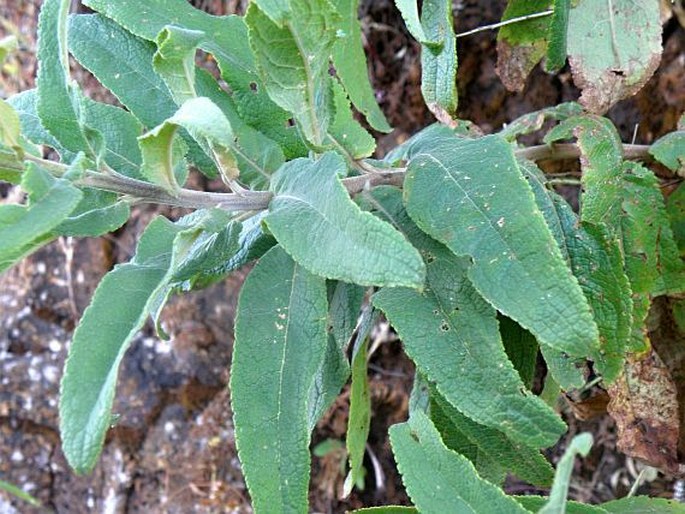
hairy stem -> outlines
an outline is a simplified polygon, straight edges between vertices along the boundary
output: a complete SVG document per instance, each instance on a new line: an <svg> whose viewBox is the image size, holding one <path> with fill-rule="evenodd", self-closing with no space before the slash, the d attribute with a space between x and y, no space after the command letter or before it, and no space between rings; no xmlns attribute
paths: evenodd
<svg viewBox="0 0 685 514"><path fill-rule="evenodd" d="M272 197L272 193L265 191L244 191L239 194L207 192L187 189L180 189L176 195L171 194L162 188L153 184L124 176L117 173L105 173L94 171L87 171L83 177L77 181L78 185L109 191L130 197L137 202L155 203L193 209L210 208L214 207L232 211L259 211L267 208ZM350 195L354 195L366 189L382 185L402 186L406 172L406 168L394 168L389 170L377 168L371 168L365 162L364 167L374 172L343 179L342 182ZM570 144L540 145L515 150L516 156L535 161L573 159L581 155L577 144ZM55 176L62 176L69 166L27 155L26 159L38 164ZM624 158L638 160L648 158L649 145L636 145L624 144Z"/></svg>

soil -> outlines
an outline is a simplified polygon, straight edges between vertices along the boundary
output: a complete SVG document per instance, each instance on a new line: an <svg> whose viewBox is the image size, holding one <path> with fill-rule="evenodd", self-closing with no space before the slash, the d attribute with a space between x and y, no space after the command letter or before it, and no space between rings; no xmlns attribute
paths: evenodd
<svg viewBox="0 0 685 514"><path fill-rule="evenodd" d="M165 310L162 323L172 339L161 342L148 325L134 340L121 368L114 411L119 415L95 471L87 476L76 476L68 467L60 449L57 413L58 384L72 332L100 278L115 264L129 259L140 231L154 215L180 216L179 210L141 206L124 228L105 238L79 240L64 238L42 249L0 277L0 479L16 484L42 502L47 510L62 513L189 513L252 512L235 450L229 393L227 387L236 299L247 269L208 289L173 299ZM310 497L313 512L338 513L356 507L409 502L394 464L387 439L387 427L405 419L414 369L385 323L373 332L378 348L369 363L373 411L366 466L368 473L365 489L344 501L339 499L343 478L340 451L313 458ZM379 102L395 131L388 135L379 134L379 155L435 120L423 104L420 91L420 46L409 36L391 0L365 0L360 11L370 70ZM579 97L567 68L552 76L536 67L521 93L508 93L496 75L495 31L486 31L459 40L459 118L472 120L487 134L524 113ZM616 123L625 142L648 143L675 128L678 116L685 110L685 30L674 16L664 26L664 54L658 71L638 95L611 108L608 116ZM589 457L576 463L570 496L594 503L624 496L644 466L617 453L614 423L605 415L586 421L579 420L604 411L599 397L596 410L562 401L558 407L570 426L569 435L547 454L556 463L570 437L581 431L592 431L596 442ZM12 0L0 3L0 33L16 33L20 39L20 50L3 70L0 95L4 97L35 85L35 32L39 0ZM454 1L456 33L499 21L506 2L490 0ZM344 441L349 396L346 389L315 429L312 447L328 440ZM670 496L673 478L647 470L639 493ZM197 0L193 3L215 15L244 11L246 1ZM0 514L44 512L0 490ZM106 101L113 101L92 77L76 67L76 77L90 96ZM512 493L532 492L531 487L510 478L506 489ZM0 188L0 201L18 200L18 191ZM197 176L194 187L213 187ZM566 172L576 165L564 162Z"/></svg>

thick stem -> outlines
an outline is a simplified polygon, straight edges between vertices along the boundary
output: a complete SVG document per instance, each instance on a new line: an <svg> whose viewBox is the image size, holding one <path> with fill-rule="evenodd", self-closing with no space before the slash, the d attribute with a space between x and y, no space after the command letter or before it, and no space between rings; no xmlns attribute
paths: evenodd
<svg viewBox="0 0 685 514"><path fill-rule="evenodd" d="M176 195L171 194L162 188L150 183L130 178L119 174L88 171L77 183L82 186L91 187L129 196L136 201L161 204L193 209L209 208L216 207L231 211L259 211L267 208L272 197L272 193L264 191L246 191L239 194L207 192L184 189L180 189ZM391 170L373 169L371 173L343 179L342 182L350 195L354 195L366 189L381 185L401 186L406 172L406 168L395 168ZM576 144L557 144L555 145L539 145L516 150L516 156L536 161L541 160L551 160L572 159L580 156L580 150ZM26 155L26 159L38 163L56 176L62 176L67 169L66 165ZM647 145L625 145L623 147L625 159L645 159L649 157Z"/></svg>

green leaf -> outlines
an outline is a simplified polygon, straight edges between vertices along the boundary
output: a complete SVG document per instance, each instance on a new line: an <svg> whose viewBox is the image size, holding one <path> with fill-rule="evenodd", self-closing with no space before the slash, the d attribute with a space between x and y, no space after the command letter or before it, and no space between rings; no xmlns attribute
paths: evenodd
<svg viewBox="0 0 685 514"><path fill-rule="evenodd" d="M569 14L571 6L571 0L553 0L553 13L549 24L548 43L545 66L545 70L549 73L556 73L563 67L566 61L567 53L567 43Z"/></svg>
<svg viewBox="0 0 685 514"><path fill-rule="evenodd" d="M643 496L638 496L634 497L628 497L601 504L600 507L607 512L619 514L680 514L685 513L685 505L674 500L670 500L663 498L651 498Z"/></svg>
<svg viewBox="0 0 685 514"><path fill-rule="evenodd" d="M370 156L374 151L376 147L375 139L354 119L348 98L341 84L331 77L330 81L332 85L335 114L334 118L328 130L328 137L332 139L336 148L342 148L344 155L352 159L359 159Z"/></svg>
<svg viewBox="0 0 685 514"><path fill-rule="evenodd" d="M547 52L548 44L548 35L550 30L551 16L536 17L508 24L500 28L497 38L497 72L506 88L513 91L522 91L525 86L527 76ZM509 0L502 16L502 21L509 20L542 12L547 10L553 5L553 0Z"/></svg>
<svg viewBox="0 0 685 514"><path fill-rule="evenodd" d="M342 82L353 104L365 117L370 126L381 132L388 132L392 130L376 101L375 94L370 84L364 51L362 44L362 36L360 24L358 18L359 0L330 0L341 16L336 24L336 32L337 36L332 51L332 57L337 75Z"/></svg>
<svg viewBox="0 0 685 514"><path fill-rule="evenodd" d="M373 304L383 311L402 339L406 351L421 372L453 406L477 422L499 429L513 439L534 447L552 446L564 429L564 425L552 411L526 389L506 354L500 339L495 310L482 299L466 276L470 265L469 259L456 257L445 247L422 233L410 220L402 206L400 192L391 188L379 188L374 190L368 201L375 203L377 211L403 231L425 258L427 270L427 284L423 293L403 288L384 288L373 296Z"/></svg>
<svg viewBox="0 0 685 514"><path fill-rule="evenodd" d="M350 403L346 439L346 445L350 469L344 483L343 497L347 497L351 493L353 486L363 479L363 461L367 439L369 434L371 417L371 403L367 370L368 348L368 337L377 317L373 315L372 309L368 308L363 315L360 328L355 341L352 354L352 380L350 390Z"/></svg>
<svg viewBox="0 0 685 514"><path fill-rule="evenodd" d="M231 373L231 391L238 451L255 510L273 512L303 512L307 510L307 485L309 480L310 460L309 450L310 430L308 419L310 391L315 385L315 377L324 360L327 336L326 327L327 306L325 281L311 274L293 260L278 246L263 256L248 277L241 291L236 322L234 352Z"/></svg>
<svg viewBox="0 0 685 514"><path fill-rule="evenodd" d="M129 204L123 201L119 201L116 194L85 187L82 191L83 195L79 203L64 221L55 229L55 234L79 237L96 237L114 231L119 228L129 219L130 213Z"/></svg>
<svg viewBox="0 0 685 514"><path fill-rule="evenodd" d="M565 504L565 512L568 514L605 514L608 512L601 507L570 501ZM546 497L538 496L513 496L513 498L525 508L533 512L537 512L544 506L548 499Z"/></svg>
<svg viewBox="0 0 685 514"><path fill-rule="evenodd" d="M684 130L669 133L661 137L650 146L649 153L658 161L681 176L685 175L685 132Z"/></svg>
<svg viewBox="0 0 685 514"><path fill-rule="evenodd" d="M395 3L403 18L407 28L411 35L419 42L423 44L431 45L439 49L440 45L440 41L436 39L429 39L429 36L425 33L423 25L419 17L418 4L417 0L395 0Z"/></svg>
<svg viewBox="0 0 685 514"><path fill-rule="evenodd" d="M140 167L142 163L142 158L139 150L137 138L142 134L143 128L139 121L129 112L121 108L84 98L83 109L86 124L101 133L105 143L105 150L103 156L105 162L118 172L132 178L141 179Z"/></svg>
<svg viewBox="0 0 685 514"><path fill-rule="evenodd" d="M581 0L575 3L569 14L567 43L569 59L575 84L583 90L580 101L590 112L604 113L615 103L636 93L652 75L660 61L662 40L659 4L655 2L642 2L635 4L628 2L612 2L608 0Z"/></svg>
<svg viewBox="0 0 685 514"><path fill-rule="evenodd" d="M36 89L30 89L12 96L6 102L13 107L19 116L21 133L30 141L35 144L49 146L59 153L62 161L68 161L75 155L67 150L43 127L36 111L36 107L38 95Z"/></svg>
<svg viewBox="0 0 685 514"><path fill-rule="evenodd" d="M0 39L0 66L4 65L4 62L10 54L16 51L18 47L18 38L14 35L8 35Z"/></svg>
<svg viewBox="0 0 685 514"><path fill-rule="evenodd" d="M278 105L293 115L301 132L310 143L318 148L323 146L326 133L334 115L331 87L328 77L328 60L334 40L335 28L333 24L335 12L328 0L290 0L292 15L281 28L253 3L249 6L245 19L249 28L250 42L265 86L271 99Z"/></svg>
<svg viewBox="0 0 685 514"><path fill-rule="evenodd" d="M357 324L366 289L360 286L343 282L329 282L328 295L330 308L329 315L330 330L340 348L346 348Z"/></svg>
<svg viewBox="0 0 685 514"><path fill-rule="evenodd" d="M426 415L419 411L413 415L408 422L392 426L389 431L392 447L402 478L410 497L419 511L427 514L434 513L461 512L481 512L511 514L528 512L512 499L508 497L497 487L479 477L471 463L464 457L446 448L442 442L438 432Z"/></svg>
<svg viewBox="0 0 685 514"><path fill-rule="evenodd" d="M685 185L681 184L667 197L667 212L670 219L673 235L680 252L681 257L685 256Z"/></svg>
<svg viewBox="0 0 685 514"><path fill-rule="evenodd" d="M349 514L419 514L419 511L415 507L399 506L381 506L379 507L371 507L367 508L357 509L353 511L349 511Z"/></svg>
<svg viewBox="0 0 685 514"><path fill-rule="evenodd" d="M438 430L444 443L448 448L465 457L472 462L479 476L493 484L501 487L507 475L506 469L500 465L500 459L494 459L476 443L470 440L460 428L460 419L467 419L456 411L458 419L450 417L433 398L431 398L430 411L430 417ZM474 425L490 430L482 425Z"/></svg>
<svg viewBox="0 0 685 514"><path fill-rule="evenodd" d="M499 328L503 344L508 357L517 371L524 384L528 389L532 389L536 369L538 349L539 349L537 341L533 335L528 331L524 329L514 321L503 315L498 316Z"/></svg>
<svg viewBox="0 0 685 514"><path fill-rule="evenodd" d="M549 144L559 140L576 137L582 155L581 164L583 172L582 177L581 220L598 225L604 224L610 229L620 226L621 207L619 200L623 186L621 166L622 158L622 144L616 128L608 119L590 115L570 117L552 129L544 138L544 142Z"/></svg>
<svg viewBox="0 0 685 514"><path fill-rule="evenodd" d="M111 21L99 15L79 15L70 17L69 32L69 48L78 62L95 76L146 128L155 127L174 114L176 107L174 100L164 82L154 71L152 64L155 46L134 36ZM212 161L187 134L183 138L189 143L190 159L208 174L212 174Z"/></svg>
<svg viewBox="0 0 685 514"><path fill-rule="evenodd" d="M499 135L510 141L516 140L519 136L533 133L542 129L548 120L564 120L570 117L582 114L583 110L581 106L575 102L566 102L555 106L528 113L521 116L505 126L499 133Z"/></svg>
<svg viewBox="0 0 685 514"><path fill-rule="evenodd" d="M444 423L462 434L473 447L478 457L490 463L490 467L496 467L505 472L511 472L524 481L540 487L549 487L554 477L554 471L552 467L539 451L514 442L500 431L475 422L458 411L445 399L434 391L431 395L431 416L439 430L441 426L435 420L434 415L440 414ZM474 464L484 478L476 460ZM449 446L447 439L443 435L443 441Z"/></svg>
<svg viewBox="0 0 685 514"><path fill-rule="evenodd" d="M71 467L78 473L85 473L93 468L100 453L110 422L118 369L131 340L143 325L148 314L151 300L162 285L170 265L172 244L178 230L164 218L159 217L153 220L140 238L136 255L131 262L117 266L102 279L74 334L61 385L60 396L60 430L63 450Z"/></svg>
<svg viewBox="0 0 685 514"><path fill-rule="evenodd" d="M298 159L287 163L273 176L272 185L274 196L265 220L268 227L285 250L310 271L322 276L363 285L398 285L419 288L423 285L425 269L418 252L392 227L368 213L363 213L349 197L339 179L339 175L345 173L345 166L341 156L328 151L317 161Z"/></svg>
<svg viewBox="0 0 685 514"><path fill-rule="evenodd" d="M577 279L591 309L600 334L600 348L588 356L595 362L595 371L599 372L607 383L613 382L623 370L626 347L632 324L632 292L630 283L623 268L623 255L618 241L601 226L580 221L568 203L562 197L544 187L542 173L532 162L520 162L524 175L533 189L537 203L562 253ZM561 375L553 370L554 378L566 389L579 386L578 381L562 379Z"/></svg>
<svg viewBox="0 0 685 514"><path fill-rule="evenodd" d="M238 112L245 123L258 130L280 145L288 159L307 154L295 127L287 126L290 115L271 101L258 75L255 60L248 42L247 28L242 17L234 16L215 17L195 8L185 0L147 0L143 5L137 0L119 0L112 2L105 0L86 0L87 5L111 18L138 37L153 41L165 26L172 25L187 30L202 31L206 37L198 46L215 57L221 71L221 76L229 85ZM198 95L211 96L200 90L200 74L197 74ZM160 121L148 126L157 125Z"/></svg>
<svg viewBox="0 0 685 514"><path fill-rule="evenodd" d="M70 81L67 45L67 27L68 11L71 4L70 0L46 0L42 5L39 18L37 59L39 64L38 74L36 79L38 100L37 105L37 112L45 129L66 148L74 152L86 150L91 158L97 154L84 132L88 130L83 125L77 93Z"/></svg>
<svg viewBox="0 0 685 514"><path fill-rule="evenodd" d="M565 451L557 466L556 474L548 501L538 512L538 514L564 514L566 505L570 480L576 455L580 454L584 457L588 455L593 443L593 436L589 433L582 433L574 437Z"/></svg>
<svg viewBox="0 0 685 514"><path fill-rule="evenodd" d="M81 192L65 180L53 179L48 173L33 165L29 166L23 177L22 188L30 194L28 206L23 206L11 204L0 205L0 273L5 271L19 260L53 239L52 231L65 219L76 206L81 198ZM37 182L48 185L38 190L31 185Z"/></svg>
<svg viewBox="0 0 685 514"><path fill-rule="evenodd" d="M11 149L20 149L19 136L20 138L20 123L19 116L12 106L4 100L0 99L0 145L3 145Z"/></svg>
<svg viewBox="0 0 685 514"><path fill-rule="evenodd" d="M141 173L146 180L163 188L171 195L175 196L187 177L188 172L186 163L183 157L186 147L182 141L174 137L180 125L176 121L174 116L138 138L139 145L143 162L141 169Z"/></svg>
<svg viewBox="0 0 685 514"><path fill-rule="evenodd" d="M181 106L185 101L197 96L195 85L195 56L197 47L205 35L202 31L184 29L170 25L163 28L156 38L157 48L153 58L153 65L154 69L164 81L176 103Z"/></svg>
<svg viewBox="0 0 685 514"><path fill-rule="evenodd" d="M446 245L457 255L468 255L474 260L468 274L475 288L497 309L533 333L539 341L574 356L586 356L600 345L598 333L587 302L576 280L567 266L535 202L531 189L522 176L510 145L498 136L487 136L479 139L464 139L437 137L418 146L409 164L404 191L408 213L421 229Z"/></svg>
<svg viewBox="0 0 685 514"><path fill-rule="evenodd" d="M456 85L457 58L456 45L456 40L453 29L452 2L445 0L423 0L421 22L428 37L432 41L438 41L439 48L429 45L424 45L421 54L421 64L422 70L421 89L424 100L428 107L438 120L444 122L446 117L450 119L456 111L458 99Z"/></svg>

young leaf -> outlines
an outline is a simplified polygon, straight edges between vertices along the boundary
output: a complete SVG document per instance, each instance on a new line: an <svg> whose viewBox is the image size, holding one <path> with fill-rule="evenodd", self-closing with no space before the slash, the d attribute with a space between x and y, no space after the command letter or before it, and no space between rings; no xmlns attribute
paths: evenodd
<svg viewBox="0 0 685 514"><path fill-rule="evenodd" d="M236 322L234 352L231 373L231 390L238 451L255 510L273 512L304 512L307 508L307 485L309 480L310 458L309 452L310 428L308 420L310 391L314 387L316 374L324 360L327 337L326 326L327 306L325 280L311 274L293 260L278 246L263 256L248 277L241 291Z"/></svg>
<svg viewBox="0 0 685 514"><path fill-rule="evenodd" d="M536 450L512 441L499 430L484 426L463 415L434 390L431 395L431 417L440 431L441 424L436 421L436 416L440 417L443 425L459 432L474 447L478 459L473 463L483 477L478 464L483 460L490 463L490 467L499 467L504 473L511 472L521 479L527 482L540 487L549 487L554 477L554 470L541 453ZM443 436L443 441L449 446L447 439Z"/></svg>
<svg viewBox="0 0 685 514"><path fill-rule="evenodd" d="M9 97L7 103L14 108L19 117L21 134L34 144L47 146L58 152L63 162L69 162L73 158L75 154L65 149L43 126L38 116L36 107L38 95L36 89L30 89Z"/></svg>
<svg viewBox="0 0 685 514"><path fill-rule="evenodd" d="M250 40L263 81L271 99L278 105L293 115L304 137L318 149L323 146L328 128L333 116L331 84L328 80L328 61L335 35L334 20L335 12L328 0L290 0L291 13L286 23L280 26L275 23L254 3L249 6L245 19L249 28Z"/></svg>
<svg viewBox="0 0 685 514"><path fill-rule="evenodd" d="M583 90L580 101L589 111L600 114L605 112L615 103L638 92L656 70L660 60L662 43L659 4L655 2L642 2L635 4L628 2L612 2L608 0L581 0L574 5L569 14L567 43L569 59L575 84Z"/></svg>
<svg viewBox="0 0 685 514"><path fill-rule="evenodd" d="M338 346L342 349L346 348L357 324L360 314L362 303L367 289L357 285L344 282L329 282L328 295L330 308L329 309L329 318L330 330L334 337Z"/></svg>
<svg viewBox="0 0 685 514"><path fill-rule="evenodd" d="M685 130L668 133L656 141L650 146L649 153L658 161L681 176L685 175Z"/></svg>
<svg viewBox="0 0 685 514"><path fill-rule="evenodd" d="M474 260L468 274L475 287L493 306L529 330L543 343L575 356L585 357L599 346L598 333L587 302L577 282L566 265L542 215L536 205L531 189L522 176L510 145L498 136L487 136L479 139L435 138L417 146L409 164L404 192L408 213L421 229L446 245L457 255L468 255Z"/></svg>
<svg viewBox="0 0 685 514"><path fill-rule="evenodd" d="M328 278L342 280L362 285L399 285L417 288L422 287L425 268L417 251L392 227L368 213L363 213L349 197L339 179L339 175L345 172L345 163L338 154L327 152L319 160L299 159L286 163L273 177L271 186L274 193L265 222L278 241L295 259L312 272Z"/></svg>
<svg viewBox="0 0 685 514"><path fill-rule="evenodd" d="M0 205L0 274L19 260L48 242L53 238L52 231L74 210L82 196L81 192L65 180L54 179L46 172L35 166L31 165L23 175L22 188L31 195L28 207L11 204ZM49 186L38 191L32 187L32 182L43 182Z"/></svg>
<svg viewBox="0 0 685 514"><path fill-rule="evenodd" d="M178 124L174 123L170 119L141 136L138 140L143 161L141 172L146 180L163 188L170 194L175 196L187 177L188 172L186 163L183 157L186 147L181 140L174 138L178 129Z"/></svg>
<svg viewBox="0 0 685 514"><path fill-rule="evenodd" d="M336 24L336 38L332 52L332 57L336 72L355 107L365 116L368 123L376 130L383 132L390 132L391 128L376 101L375 95L369 81L365 55L362 45L362 35L358 16L359 0L330 0L341 16Z"/></svg>
<svg viewBox="0 0 685 514"><path fill-rule="evenodd" d="M372 312L372 308L367 308L363 314L359 332L356 338L352 354L352 381L350 391L350 404L346 440L346 445L350 469L344 484L343 496L348 497L353 487L363 476L363 459L370 427L371 413L371 404L367 369L368 347L368 339L369 333L377 318Z"/></svg>
<svg viewBox="0 0 685 514"><path fill-rule="evenodd" d="M178 230L164 218L159 217L152 221L140 239L136 255L131 262L117 266L102 279L74 334L60 389L60 429L63 450L71 467L78 473L85 473L93 468L101 451L106 432L109 427L119 365L133 337L143 325L149 311L150 301L163 283L170 264L171 247Z"/></svg>
<svg viewBox="0 0 685 514"><path fill-rule="evenodd" d="M156 38L157 48L153 58L153 67L164 81L177 104L182 105L185 101L197 96L195 84L195 56L198 45L205 35L203 32L172 26L165 26Z"/></svg>
<svg viewBox="0 0 685 514"><path fill-rule="evenodd" d="M247 29L243 18L236 16L212 16L194 7L185 0L147 0L143 5L137 0L120 0L113 2L106 0L85 0L87 5L112 19L140 38L153 42L164 26L171 25L184 29L203 32L205 37L198 46L215 57L221 71L221 75L231 88L236 109L245 123L261 132L280 145L289 159L307 154L295 127L288 127L289 114L271 101L258 75L255 60L249 45ZM198 95L210 96L200 88L200 74L197 74ZM237 131L234 120L229 118L234 127Z"/></svg>
<svg viewBox="0 0 685 514"><path fill-rule="evenodd" d="M465 512L481 512L509 514L524 513L528 512L512 499L508 497L497 487L479 477L471 463L464 457L446 448L442 442L438 432L426 415L418 411L407 422L390 427L390 436L392 447L403 481L412 500L420 512L430 513Z"/></svg>
<svg viewBox="0 0 685 514"><path fill-rule="evenodd" d="M515 141L519 136L526 135L541 130L546 122L550 120L564 120L570 117L579 115L583 113L582 107L577 102L566 102L555 106L546 108L540 110L525 114L507 124L498 134L506 139L510 141Z"/></svg>
<svg viewBox="0 0 685 514"><path fill-rule="evenodd" d="M74 86L70 84L67 45L67 23L68 11L71 4L70 0L46 0L41 7L39 19L37 57L39 64L38 74L36 82L38 98L37 111L46 130L65 147L74 152L86 150L92 158L96 153L84 133L85 129L79 112L78 97L75 93Z"/></svg>
<svg viewBox="0 0 685 514"><path fill-rule="evenodd" d="M632 324L632 292L630 283L623 268L623 257L621 248L602 226L581 222L568 203L562 197L544 187L542 173L532 162L521 162L520 166L535 195L536 201L562 252L577 279L591 308L600 333L600 348L588 356L595 362L595 368L608 384L616 379L623 369L626 347ZM555 379L567 390L571 384L562 379L559 373L554 373ZM574 387L580 386L575 382Z"/></svg>
<svg viewBox="0 0 685 514"><path fill-rule="evenodd" d="M456 111L458 99L456 85L457 58L456 45L456 40L453 29L452 2L445 0L423 0L421 21L428 37L440 44L437 48L431 45L424 45L421 54L422 77L421 88L424 100L428 107L438 120L444 123L452 121L451 117Z"/></svg>
<svg viewBox="0 0 685 514"><path fill-rule="evenodd" d="M0 148L4 146L10 149L20 149L20 145L19 141L20 135L20 123L19 116L12 106L4 100L0 99Z"/></svg>
<svg viewBox="0 0 685 514"><path fill-rule="evenodd" d="M541 447L553 444L565 427L556 415L536 397L527 391L506 355L500 339L495 310L482 299L466 276L471 263L466 259L457 257L445 247L422 233L410 220L403 208L399 192L391 188L377 188L369 200L379 213L403 231L425 258L427 270L427 285L423 293L403 288L384 288L373 296L373 304L384 312L401 337L406 351L421 372L453 406L477 422L501 430L514 440L522 442L531 447Z"/></svg>
<svg viewBox="0 0 685 514"><path fill-rule="evenodd" d="M69 30L69 48L78 62L93 74L147 128L155 127L174 114L176 105L168 89L160 77L154 72L152 61L155 50L154 45L138 38L124 30L115 23L99 15L79 15L70 17ZM209 175L213 173L211 160L188 135L183 138L189 143L190 159Z"/></svg>
<svg viewBox="0 0 685 514"><path fill-rule="evenodd" d="M576 455L579 454L584 457L588 455L593 443L593 439L591 433L583 433L574 437L558 464L555 479L549 497L548 501L538 512L538 514L564 514L567 498L571 474L573 470L573 465Z"/></svg>

